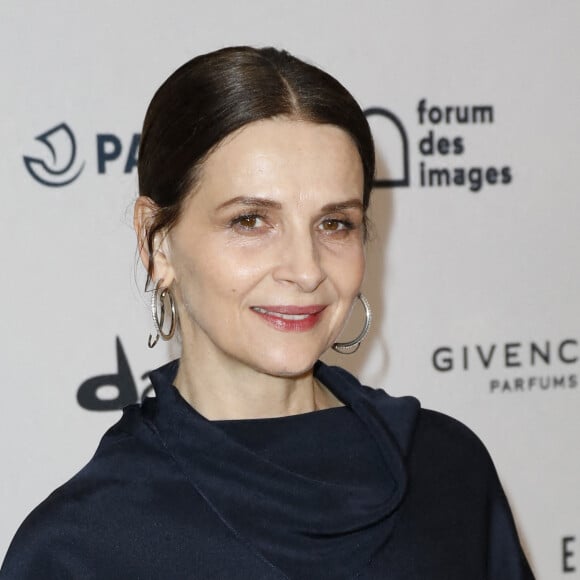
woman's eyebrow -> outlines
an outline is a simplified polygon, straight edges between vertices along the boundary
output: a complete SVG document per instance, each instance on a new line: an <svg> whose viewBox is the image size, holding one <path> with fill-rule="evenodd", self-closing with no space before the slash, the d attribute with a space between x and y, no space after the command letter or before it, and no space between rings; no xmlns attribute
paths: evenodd
<svg viewBox="0 0 580 580"><path fill-rule="evenodd" d="M360 209L361 211L364 209L362 201L356 198L342 202L326 204L321 210L324 213L329 213L343 211L349 209Z"/></svg>
<svg viewBox="0 0 580 580"><path fill-rule="evenodd" d="M217 208L218 210L235 205L270 208L277 209L281 209L282 205L276 201L259 197L237 196L221 204Z"/></svg>
<svg viewBox="0 0 580 580"><path fill-rule="evenodd" d="M237 196L220 204L217 208L219 210L235 205L239 205L251 207L258 207L278 209L282 209L282 203L273 200L260 197L244 196ZM343 211L349 209L358 209L363 210L363 202L358 198L354 198L343 202L334 202L327 204L321 208L321 213L329 213Z"/></svg>

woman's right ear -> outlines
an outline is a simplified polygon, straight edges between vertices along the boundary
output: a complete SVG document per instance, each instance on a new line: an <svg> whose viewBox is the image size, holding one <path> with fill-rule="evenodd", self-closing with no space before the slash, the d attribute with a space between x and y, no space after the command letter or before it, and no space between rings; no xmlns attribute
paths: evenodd
<svg viewBox="0 0 580 580"><path fill-rule="evenodd" d="M155 222L155 218L159 208L157 204L150 198L146 196L139 196L135 202L133 223L137 238L139 252L141 260L147 272L151 275L151 279L155 282L163 279L163 287L169 287L174 279L174 271L170 259L166 239L166 233L163 229L154 233L151 248L149 244L150 232Z"/></svg>

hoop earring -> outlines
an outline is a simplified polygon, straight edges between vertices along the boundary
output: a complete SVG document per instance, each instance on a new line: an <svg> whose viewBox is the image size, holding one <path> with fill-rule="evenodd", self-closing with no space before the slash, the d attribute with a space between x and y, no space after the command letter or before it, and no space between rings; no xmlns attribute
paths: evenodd
<svg viewBox="0 0 580 580"><path fill-rule="evenodd" d="M357 351L360 345L367 335L370 329L372 318L372 313L369 302L363 294L359 293L357 297L363 305L365 312L365 319L364 326L360 334L353 340L346 342L337 342L332 345L332 349L342 354L352 354Z"/></svg>
<svg viewBox="0 0 580 580"><path fill-rule="evenodd" d="M166 341L170 340L173 336L175 331L177 318L174 300L171 292L169 288L161 288L162 279L156 283L152 296L151 303L151 309L152 317L156 333L155 337L150 333L148 340L148 347L153 348L157 343L160 337ZM171 315L170 327L168 333L164 332L163 327L165 320L166 299L168 298ZM160 306L160 315L158 312L158 303Z"/></svg>

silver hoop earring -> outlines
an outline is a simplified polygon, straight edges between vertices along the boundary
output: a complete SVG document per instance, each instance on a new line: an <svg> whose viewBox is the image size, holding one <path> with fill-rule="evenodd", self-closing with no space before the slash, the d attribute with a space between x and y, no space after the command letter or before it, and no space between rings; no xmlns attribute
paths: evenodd
<svg viewBox="0 0 580 580"><path fill-rule="evenodd" d="M153 348L157 343L160 337L166 341L170 340L173 336L175 331L177 318L174 300L171 291L167 288L161 288L162 279L156 283L152 296L151 303L151 309L152 317L156 333L155 337L150 333L148 343L149 348ZM166 298L169 302L171 317L170 327L168 332L164 332L163 327L165 322L166 302Z"/></svg>
<svg viewBox="0 0 580 580"><path fill-rule="evenodd" d="M360 334L353 340L346 342L338 342L333 344L332 349L342 354L351 354L357 351L360 345L367 335L370 329L372 318L372 313L369 302L363 294L359 293L357 297L363 305L365 312L365 319L364 326Z"/></svg>

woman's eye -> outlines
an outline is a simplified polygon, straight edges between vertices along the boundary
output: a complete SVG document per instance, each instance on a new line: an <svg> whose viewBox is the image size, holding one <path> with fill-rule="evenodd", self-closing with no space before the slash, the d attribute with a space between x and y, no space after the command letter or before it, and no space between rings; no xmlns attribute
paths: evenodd
<svg viewBox="0 0 580 580"><path fill-rule="evenodd" d="M240 216L231 221L231 225L239 228L245 230L251 230L255 229L260 226L263 220L262 216L253 214L247 215Z"/></svg>
<svg viewBox="0 0 580 580"><path fill-rule="evenodd" d="M349 230L353 229L353 225L350 221L346 220L332 219L327 219L321 222L321 229L328 232L333 232L345 230Z"/></svg>

